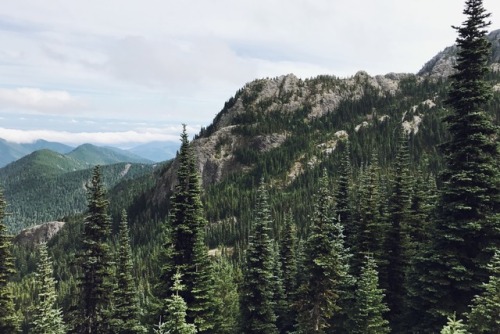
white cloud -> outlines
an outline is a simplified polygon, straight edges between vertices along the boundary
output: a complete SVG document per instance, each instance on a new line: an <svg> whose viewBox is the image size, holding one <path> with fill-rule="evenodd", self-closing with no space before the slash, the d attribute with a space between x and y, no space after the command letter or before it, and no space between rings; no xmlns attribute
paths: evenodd
<svg viewBox="0 0 500 334"><path fill-rule="evenodd" d="M64 112L80 108L84 106L83 102L76 98L66 91L58 90L43 90L36 88L24 88L6 89L0 87L0 106L4 108L9 108L35 111L45 113L55 113Z"/></svg>

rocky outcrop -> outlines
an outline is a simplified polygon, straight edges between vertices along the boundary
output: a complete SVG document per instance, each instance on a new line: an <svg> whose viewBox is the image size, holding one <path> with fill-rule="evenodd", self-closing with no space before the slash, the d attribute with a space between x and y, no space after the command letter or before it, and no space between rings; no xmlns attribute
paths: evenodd
<svg viewBox="0 0 500 334"><path fill-rule="evenodd" d="M454 45L444 49L424 65L422 69L417 74L420 76L427 76L437 78L447 77L454 73L453 67L456 63L457 59L458 47ZM491 56L489 62L492 69L494 71L498 69L498 63L500 63L500 30L496 30L488 33L487 39L491 42L492 48Z"/></svg>
<svg viewBox="0 0 500 334"><path fill-rule="evenodd" d="M53 237L62 229L66 222L57 221L53 221L34 226L23 230L14 238L14 242L21 245L26 246L33 246L37 245L41 243L46 243Z"/></svg>

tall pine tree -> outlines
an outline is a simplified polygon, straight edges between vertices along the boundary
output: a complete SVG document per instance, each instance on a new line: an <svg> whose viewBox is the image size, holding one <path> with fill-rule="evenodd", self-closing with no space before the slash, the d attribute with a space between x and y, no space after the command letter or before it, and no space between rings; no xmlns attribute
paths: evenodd
<svg viewBox="0 0 500 334"><path fill-rule="evenodd" d="M146 331L139 321L139 310L137 290L133 277L132 250L130 244L129 230L126 212L122 211L119 233L119 249L117 261L116 278L117 283L114 293L114 301L113 332L123 334L128 334L145 333Z"/></svg>
<svg viewBox="0 0 500 334"><path fill-rule="evenodd" d="M299 288L299 299L297 303L299 308L298 324L301 333L325 333L327 328L331 326L331 319L343 311L340 301L347 300L345 290L347 286L346 282L349 278L348 256L344 248L344 243L341 225L337 221L334 216L332 198L330 194L326 169L320 180L320 185L314 200L314 210L311 217L310 234L304 246L304 281Z"/></svg>
<svg viewBox="0 0 500 334"><path fill-rule="evenodd" d="M459 50L447 103L453 111L444 119L452 138L443 145L445 168L441 176L441 184L438 217L435 228L432 254L428 270L425 278L430 295L424 296L428 303L429 317L434 322L432 330L442 326L442 314L451 314L454 310L459 314L466 312L472 297L478 293L482 282L488 279L487 264L490 260L494 250L500 248L500 182L499 167L500 155L497 142L498 130L484 109L485 104L492 98L491 88L485 80L488 70L487 63L490 51L490 44L486 39L486 27L490 24L487 20L490 15L485 11L481 0L467 0L465 6L466 21L459 27L454 27L458 32L457 43Z"/></svg>
<svg viewBox="0 0 500 334"><path fill-rule="evenodd" d="M212 280L210 263L207 256L207 249L204 243L204 231L206 224L203 207L201 200L201 187L198 173L196 169L194 156L190 147L185 125L181 137L181 148L178 156L179 166L177 173L177 180L171 200L171 210L169 216L169 234L166 239L164 253L167 263L163 263L161 276L163 281L157 293L157 297L164 300L170 296L173 276L177 271L182 275L185 288L179 293L187 305L187 322L196 324L200 333L209 333L212 328L213 309L210 304L212 300Z"/></svg>
<svg viewBox="0 0 500 334"><path fill-rule="evenodd" d="M273 278L273 248L272 241L269 235L271 222L270 209L268 201L268 196L263 180L259 186L257 202L254 213L254 218L251 235L249 237L249 243L246 252L246 260L243 266L243 279L240 296L241 324L241 332L247 334L277 334L278 331L276 323L275 304L273 300L274 294L272 282Z"/></svg>
<svg viewBox="0 0 500 334"><path fill-rule="evenodd" d="M15 273L14 265L11 250L11 245L10 238L7 234L7 229L3 222L7 205L3 195L2 189L0 189L0 333L10 334L19 332L19 320L15 312L13 300L14 297L8 285L9 278Z"/></svg>
<svg viewBox="0 0 500 334"><path fill-rule="evenodd" d="M53 276L53 272L52 263L49 257L47 247L45 243L43 243L38 246L39 256L37 270L35 274L35 287L38 291L37 298L33 312L32 326L29 333L38 334L44 334L48 333L55 334L63 334L67 332L63 321L61 309L57 308L56 303L57 296L56 291L56 282Z"/></svg>
<svg viewBox="0 0 500 334"><path fill-rule="evenodd" d="M110 332L112 290L111 277L111 266L110 249L108 241L111 231L111 225L108 210L109 203L106 197L106 190L101 179L100 167L96 166L93 171L91 180L87 187L88 213L85 219L82 238L82 247L79 258L82 274L79 278L79 285L81 292L80 314L76 319L75 329L76 333L106 333Z"/></svg>

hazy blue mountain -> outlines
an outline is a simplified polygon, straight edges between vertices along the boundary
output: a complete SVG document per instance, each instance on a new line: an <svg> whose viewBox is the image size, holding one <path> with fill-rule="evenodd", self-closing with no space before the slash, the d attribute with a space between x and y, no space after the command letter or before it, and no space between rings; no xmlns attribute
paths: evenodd
<svg viewBox="0 0 500 334"><path fill-rule="evenodd" d="M38 140L32 143L26 143L22 144L11 142L5 140L0 138L0 167L3 167L10 163L19 159L37 150L48 149L60 153L67 153L73 149L72 147L59 143L55 142L51 142L43 140Z"/></svg>
<svg viewBox="0 0 500 334"><path fill-rule="evenodd" d="M106 147L101 147L90 144L84 144L79 146L67 154L67 156L82 162L85 162L88 166L113 164L121 162L140 163L152 163L152 161L127 151L116 148Z"/></svg>
<svg viewBox="0 0 500 334"><path fill-rule="evenodd" d="M175 157L176 153L180 146L180 142L168 142L156 141L139 145L128 150L128 151L140 156L156 162L164 161L169 160Z"/></svg>

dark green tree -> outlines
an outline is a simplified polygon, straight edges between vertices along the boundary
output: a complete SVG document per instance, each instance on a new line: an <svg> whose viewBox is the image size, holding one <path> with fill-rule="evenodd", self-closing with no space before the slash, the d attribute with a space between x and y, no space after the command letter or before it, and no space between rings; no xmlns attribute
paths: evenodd
<svg viewBox="0 0 500 334"><path fill-rule="evenodd" d="M212 299L212 280L210 263L207 256L207 249L204 243L204 231L206 224L203 207L201 200L201 189L199 177L195 164L195 160L189 144L185 126L181 135L181 147L178 157L179 165L177 173L177 180L171 200L171 208L169 216L169 234L164 244L164 259L168 262L161 265L162 269L160 288L157 293L157 297L164 300L170 296L173 276L178 270L181 275L186 288L178 292L188 306L187 313L187 322L196 324L200 333L210 332L212 325L213 308L210 304Z"/></svg>
<svg viewBox="0 0 500 334"><path fill-rule="evenodd" d="M444 120L450 133L451 139L443 145L445 168L441 176L441 184L438 215L435 227L432 254L428 257L430 262L425 280L428 286L422 291L430 292L423 295L427 302L428 316L433 323L433 330L442 326L442 314L450 314L455 310L459 315L465 313L473 296L479 293L481 284L488 279L487 265L496 249L500 249L500 192L498 130L484 108L492 96L491 88L484 78L488 71L487 63L490 52L490 44L486 39L486 27L491 23L487 21L490 14L486 12L481 0L467 0L465 6L466 21L459 27L454 27L458 32L457 44L459 49L455 68L456 73L451 76L452 83L446 103L451 107L452 111Z"/></svg>
<svg viewBox="0 0 500 334"><path fill-rule="evenodd" d="M411 191L408 137L404 130L405 129L401 129L399 146L394 167L391 191L389 197L388 210L389 228L385 239L384 252L384 272L382 286L386 292L386 301L389 308L388 318L394 331L401 333L402 317L405 313L405 297L406 293L405 284L405 274L408 270L407 266L409 262L410 242L409 230L410 220L410 207L411 203L410 199Z"/></svg>
<svg viewBox="0 0 500 334"><path fill-rule="evenodd" d="M213 269L214 267L214 312L215 316L214 323L214 328L221 334L232 334L237 333L237 323L239 315L239 303L238 282L241 278L241 272L238 267L235 267L223 254L214 260Z"/></svg>
<svg viewBox="0 0 500 334"><path fill-rule="evenodd" d="M297 253L296 255L297 247L297 239L296 228L292 218L292 214L290 210L285 216L283 229L281 238L280 239L280 260L283 279L284 298L288 306L287 311L283 316L282 322L285 324L284 331L292 331L294 327L296 316L295 308L292 306L295 304L297 295Z"/></svg>
<svg viewBox="0 0 500 334"><path fill-rule="evenodd" d="M350 152L350 145L348 139L343 139L339 141L339 149L341 153L337 180L336 184L335 203L335 209L338 219L343 226L345 237L347 247L351 247L356 243L354 239L356 235L355 227L352 223L353 213L353 209L351 203L351 198L352 170Z"/></svg>
<svg viewBox="0 0 500 334"><path fill-rule="evenodd" d="M276 323L275 304L273 300L274 294L272 282L275 279L273 275L273 256L272 241L269 234L271 222L270 209L268 201L268 196L263 180L258 190L257 203L254 212L254 217L251 235L249 237L249 243L246 252L246 259L243 265L243 280L240 293L241 327L241 332L247 334L276 334L278 331Z"/></svg>
<svg viewBox="0 0 500 334"><path fill-rule="evenodd" d="M488 283L483 283L482 292L474 297L472 301L471 310L468 316L468 328L471 333L481 333L500 334L500 249L495 254L489 266L490 275Z"/></svg>
<svg viewBox="0 0 500 334"><path fill-rule="evenodd" d="M362 270L361 276L358 281L355 296L355 306L354 329L351 333L368 334L381 334L390 332L389 322L383 317L389 310L383 300L384 296L383 290L379 286L379 281L376 263L372 257L367 256L365 265Z"/></svg>
<svg viewBox="0 0 500 334"><path fill-rule="evenodd" d="M116 285L114 293L114 314L112 322L113 328L113 332L123 334L128 334L145 333L146 329L139 323L139 310L137 290L133 277L133 273L132 252L130 244L129 230L127 216L125 210L122 210L119 232L119 247L117 260L116 277Z"/></svg>
<svg viewBox="0 0 500 334"><path fill-rule="evenodd" d="M111 310L111 305L113 288L111 280L111 269L110 248L108 242L111 230L111 225L108 210L109 203L106 197L106 190L101 179L100 167L96 166L93 171L91 180L87 187L88 212L84 222L82 238L82 247L78 256L82 274L79 278L79 285L81 294L79 315L76 319L75 329L76 333L106 333L110 332Z"/></svg>
<svg viewBox="0 0 500 334"><path fill-rule="evenodd" d="M191 324L186 321L187 310L187 306L179 292L185 288L181 283L181 275L178 271L173 277L173 284L171 289L173 292L171 297L166 300L166 314L165 321L160 323L157 330L155 330L155 334L194 334L198 332L194 324Z"/></svg>
<svg viewBox="0 0 500 334"><path fill-rule="evenodd" d="M0 189L0 332L5 334L16 333L19 331L19 320L16 314L13 301L14 297L10 288L8 285L9 279L15 272L15 271L11 249L11 243L10 238L7 234L7 229L3 222L6 213L5 212L7 204L4 198L2 189Z"/></svg>
<svg viewBox="0 0 500 334"><path fill-rule="evenodd" d="M56 291L56 282L53 276L53 271L52 262L49 256L46 244L43 243L38 246L39 256L37 270L35 274L35 287L38 291L34 309L33 309L30 333L37 334L44 334L49 333L58 334L62 334L66 333L66 327L63 321L61 309L57 308L56 303L57 296Z"/></svg>
<svg viewBox="0 0 500 334"><path fill-rule="evenodd" d="M303 268L305 280L299 288L298 311L298 325L301 333L325 333L328 327L331 327L331 320L334 315L340 314L343 310L343 306L340 301L345 300L346 288L345 282L349 277L349 268L348 264L349 258L344 248L344 243L341 224L334 217L332 198L329 190L327 174L324 170L317 193L314 198L314 208L310 224L310 234L304 246L304 261Z"/></svg>

